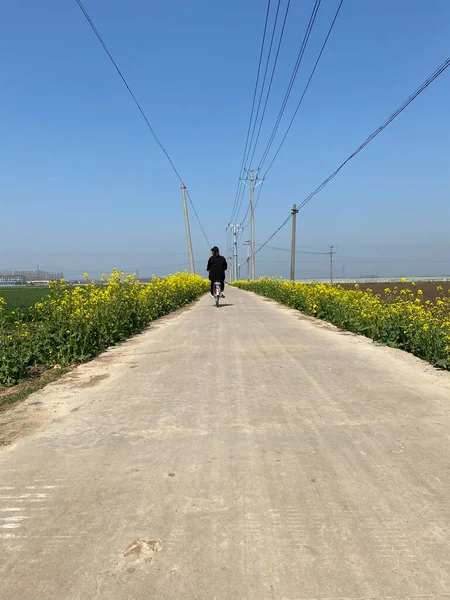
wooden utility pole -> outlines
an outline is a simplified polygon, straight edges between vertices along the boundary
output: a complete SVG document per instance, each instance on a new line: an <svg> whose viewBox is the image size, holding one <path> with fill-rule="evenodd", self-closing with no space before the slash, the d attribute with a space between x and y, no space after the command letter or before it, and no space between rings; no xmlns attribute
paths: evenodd
<svg viewBox="0 0 450 600"><path fill-rule="evenodd" d="M187 206L186 197L186 186L182 182L181 187L183 204L185 220L188 249L189 256L190 270L191 274L195 274L194 262L192 245L190 229L188 210Z"/></svg>
<svg viewBox="0 0 450 600"><path fill-rule="evenodd" d="M295 281L295 267L296 245L296 219L298 211L295 203L292 209L292 230L291 253L291 262L290 277L291 281Z"/></svg>

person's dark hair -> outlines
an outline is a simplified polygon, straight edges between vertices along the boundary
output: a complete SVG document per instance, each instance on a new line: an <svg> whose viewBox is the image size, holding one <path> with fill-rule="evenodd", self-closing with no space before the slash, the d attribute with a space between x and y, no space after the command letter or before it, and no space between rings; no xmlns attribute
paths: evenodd
<svg viewBox="0 0 450 600"><path fill-rule="evenodd" d="M214 246L211 250L211 252L215 255L219 255L219 248L216 246Z"/></svg>

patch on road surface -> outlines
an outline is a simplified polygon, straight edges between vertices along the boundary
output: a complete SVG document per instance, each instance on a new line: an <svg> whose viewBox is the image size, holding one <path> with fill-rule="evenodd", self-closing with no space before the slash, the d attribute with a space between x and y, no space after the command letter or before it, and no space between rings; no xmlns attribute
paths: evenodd
<svg viewBox="0 0 450 600"><path fill-rule="evenodd" d="M91 376L88 381L80 382L77 386L81 388L86 388L93 387L100 383L102 381L106 379L110 376L107 372L104 374Z"/></svg>
<svg viewBox="0 0 450 600"><path fill-rule="evenodd" d="M130 573L134 572L135 569L145 563L152 563L156 554L163 549L161 540L156 538L152 539L143 539L139 538L132 542L123 553L124 558L128 559L128 566L126 570Z"/></svg>

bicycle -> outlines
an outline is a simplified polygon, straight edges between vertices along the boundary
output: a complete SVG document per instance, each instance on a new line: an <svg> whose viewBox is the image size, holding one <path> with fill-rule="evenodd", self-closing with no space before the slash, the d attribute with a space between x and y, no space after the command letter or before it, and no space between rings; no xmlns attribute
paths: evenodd
<svg viewBox="0 0 450 600"><path fill-rule="evenodd" d="M213 295L215 300L216 307L219 308L220 299L221 295L221 283L219 282L215 282L213 287L214 293Z"/></svg>

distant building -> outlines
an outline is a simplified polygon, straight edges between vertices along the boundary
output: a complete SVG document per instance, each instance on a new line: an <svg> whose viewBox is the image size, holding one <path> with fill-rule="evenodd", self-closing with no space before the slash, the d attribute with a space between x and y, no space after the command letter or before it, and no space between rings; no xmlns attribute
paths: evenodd
<svg viewBox="0 0 450 600"><path fill-rule="evenodd" d="M1 274L0 275L0 285L7 286L20 285L24 285L26 282L25 276L23 275Z"/></svg>
<svg viewBox="0 0 450 600"><path fill-rule="evenodd" d="M0 272L0 285L47 285L52 281L58 281L64 278L63 273L60 273L39 270L35 271L20 271Z"/></svg>

